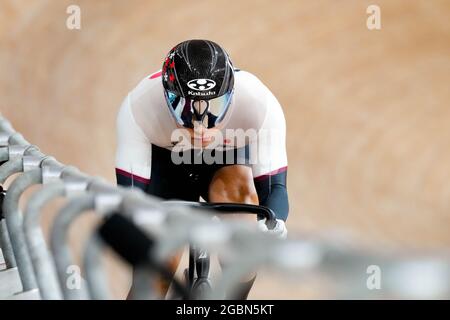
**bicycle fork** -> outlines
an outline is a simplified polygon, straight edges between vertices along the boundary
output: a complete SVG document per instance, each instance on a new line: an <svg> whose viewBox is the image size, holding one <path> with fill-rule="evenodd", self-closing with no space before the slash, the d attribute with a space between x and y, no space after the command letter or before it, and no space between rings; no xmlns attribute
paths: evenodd
<svg viewBox="0 0 450 320"><path fill-rule="evenodd" d="M193 295L194 298L201 298L205 296L211 288L211 285L209 280L210 258L209 254L206 250L191 246L189 250L189 272L188 276L189 282L189 289Z"/></svg>

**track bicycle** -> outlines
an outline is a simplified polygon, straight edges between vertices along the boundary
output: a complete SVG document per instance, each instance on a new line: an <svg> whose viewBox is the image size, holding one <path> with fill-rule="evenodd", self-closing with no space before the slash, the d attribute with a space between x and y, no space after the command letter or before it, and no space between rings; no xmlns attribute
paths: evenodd
<svg viewBox="0 0 450 320"><path fill-rule="evenodd" d="M210 254L204 249L191 244L189 246L189 261L188 268L185 269L183 273L185 283L189 292L189 296L194 299L205 299L211 292L212 288L211 281L209 277L210 265ZM197 209L203 209L217 212L221 214L256 214L260 220L266 218L266 224L269 229L273 229L276 224L276 217L274 212L269 208L264 206L238 203L217 203L195 202L171 200L163 202L165 203L181 205Z"/></svg>

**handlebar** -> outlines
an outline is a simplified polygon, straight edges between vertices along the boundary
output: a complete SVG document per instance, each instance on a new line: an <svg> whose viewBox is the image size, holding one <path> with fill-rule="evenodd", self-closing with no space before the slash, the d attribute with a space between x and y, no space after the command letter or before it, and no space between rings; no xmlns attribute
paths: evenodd
<svg viewBox="0 0 450 320"><path fill-rule="evenodd" d="M276 216L272 209L264 206L258 205L247 204L239 203L219 203L197 202L184 201L172 200L167 201L163 201L166 203L181 205L202 209L208 209L223 213L237 214L242 213L250 213L257 214L261 219L266 218L266 224L270 230L276 225Z"/></svg>

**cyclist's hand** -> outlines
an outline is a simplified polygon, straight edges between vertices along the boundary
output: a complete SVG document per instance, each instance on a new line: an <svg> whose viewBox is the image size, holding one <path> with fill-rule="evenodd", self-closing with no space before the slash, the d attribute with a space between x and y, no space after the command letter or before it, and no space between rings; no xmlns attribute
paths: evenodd
<svg viewBox="0 0 450 320"><path fill-rule="evenodd" d="M258 221L258 226L261 231L270 233L277 237L281 239L286 239L287 237L287 229L283 220L279 219L276 220L276 224L274 228L269 230L266 224L266 219L263 219Z"/></svg>

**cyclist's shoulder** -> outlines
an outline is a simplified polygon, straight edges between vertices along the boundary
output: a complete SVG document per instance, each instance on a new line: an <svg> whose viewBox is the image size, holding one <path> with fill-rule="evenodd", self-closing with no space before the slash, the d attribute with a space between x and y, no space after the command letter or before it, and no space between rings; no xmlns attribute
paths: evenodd
<svg viewBox="0 0 450 320"><path fill-rule="evenodd" d="M132 108L134 113L145 113L147 116L152 115L157 118L160 115L167 113L165 106L165 103L163 91L164 91L161 79L161 72L159 71L144 77L127 95L127 102ZM144 114L139 115L144 117Z"/></svg>
<svg viewBox="0 0 450 320"><path fill-rule="evenodd" d="M133 127L143 132L148 140L153 143L161 143L165 144L170 143L170 135L175 126L174 122L168 111L164 97L160 70L144 77L127 95L119 111L118 118L118 122L124 124L122 127L132 130Z"/></svg>
<svg viewBox="0 0 450 320"><path fill-rule="evenodd" d="M267 96L273 95L270 90L257 75L248 71L236 69L240 71L235 71L235 91L237 95L241 97L244 101L253 102L260 104L264 101L267 100Z"/></svg>
<svg viewBox="0 0 450 320"><path fill-rule="evenodd" d="M161 71L157 71L148 75L141 79L135 87L131 90L129 94L134 96L139 97L143 95L157 95L159 96L163 89L161 78Z"/></svg>
<svg viewBox="0 0 450 320"><path fill-rule="evenodd" d="M235 77L236 85L242 84L249 85L261 85L263 84L261 80L253 73L249 71L238 68L235 68Z"/></svg>

